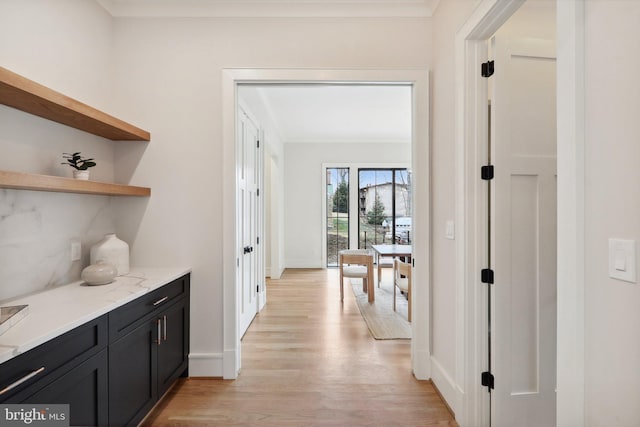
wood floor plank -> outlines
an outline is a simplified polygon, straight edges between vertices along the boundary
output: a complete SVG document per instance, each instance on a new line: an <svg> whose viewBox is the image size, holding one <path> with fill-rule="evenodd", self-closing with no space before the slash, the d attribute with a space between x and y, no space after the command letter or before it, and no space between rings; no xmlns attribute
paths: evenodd
<svg viewBox="0 0 640 427"><path fill-rule="evenodd" d="M416 380L411 373L410 340L389 340L377 341L372 338L359 312L352 293L346 285L344 305L339 302L338 272L334 270L286 270L281 279L267 282L267 305L256 317L242 340L242 367L239 377L234 381L192 378L181 380L145 420L143 426L322 426L458 426L430 382Z"/></svg>

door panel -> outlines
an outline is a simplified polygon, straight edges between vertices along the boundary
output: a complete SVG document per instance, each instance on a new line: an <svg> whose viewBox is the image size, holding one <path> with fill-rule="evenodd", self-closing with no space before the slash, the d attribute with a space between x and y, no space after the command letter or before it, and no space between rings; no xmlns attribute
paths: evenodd
<svg viewBox="0 0 640 427"><path fill-rule="evenodd" d="M492 41L496 70L491 82L493 88L491 157L495 166L495 173L491 220L492 259L494 264L495 278L492 306L492 355L495 384L491 400L492 426L523 426L542 427L555 425L556 279L556 145L555 50L553 42L538 40L511 40L498 34Z"/></svg>
<svg viewBox="0 0 640 427"><path fill-rule="evenodd" d="M258 150L259 130L257 126L241 108L238 112L238 136L240 140L238 144L239 155L238 174L238 211L241 218L239 230L239 251L238 255L239 263L239 279L240 335L243 335L257 313L258 296L257 285L258 272L257 255L257 227L259 219L257 207L257 194L259 178L259 161Z"/></svg>

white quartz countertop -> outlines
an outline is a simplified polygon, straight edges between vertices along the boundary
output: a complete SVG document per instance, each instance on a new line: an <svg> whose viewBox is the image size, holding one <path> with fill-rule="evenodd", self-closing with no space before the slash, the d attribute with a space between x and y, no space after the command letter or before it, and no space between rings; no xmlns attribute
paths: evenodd
<svg viewBox="0 0 640 427"><path fill-rule="evenodd" d="M129 274L117 277L111 284L96 286L88 286L82 280L38 293L5 302L0 302L0 306L28 304L28 315L19 321L0 337L0 363L4 363L12 358L100 316L168 283L190 272L191 268L132 268Z"/></svg>

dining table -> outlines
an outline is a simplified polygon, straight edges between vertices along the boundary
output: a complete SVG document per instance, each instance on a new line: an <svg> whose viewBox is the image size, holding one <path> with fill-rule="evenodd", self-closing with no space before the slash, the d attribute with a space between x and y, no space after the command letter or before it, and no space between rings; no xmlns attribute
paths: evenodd
<svg viewBox="0 0 640 427"><path fill-rule="evenodd" d="M411 261L412 251L412 245L396 244L377 244L371 246L376 254L376 263L379 257L397 257L408 263L412 262Z"/></svg>
<svg viewBox="0 0 640 427"><path fill-rule="evenodd" d="M381 274L381 269L380 258L385 257L398 258L402 261L409 263L411 263L412 251L412 245L400 244L377 244L371 246L375 253L375 262L378 267L378 286L380 286Z"/></svg>

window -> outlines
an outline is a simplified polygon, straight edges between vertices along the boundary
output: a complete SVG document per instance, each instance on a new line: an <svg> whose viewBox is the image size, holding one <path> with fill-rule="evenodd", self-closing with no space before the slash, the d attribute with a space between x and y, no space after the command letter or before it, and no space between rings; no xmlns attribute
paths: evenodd
<svg viewBox="0 0 640 427"><path fill-rule="evenodd" d="M411 177L408 169L392 168L387 169L378 168L374 169L358 169L358 205L359 209L358 216L358 248L369 248L374 244L394 243L411 244L412 239L411 222Z"/></svg>
<svg viewBox="0 0 640 427"><path fill-rule="evenodd" d="M338 266L338 254L340 250L349 249L349 168L326 168L326 217L327 267L334 267Z"/></svg>

